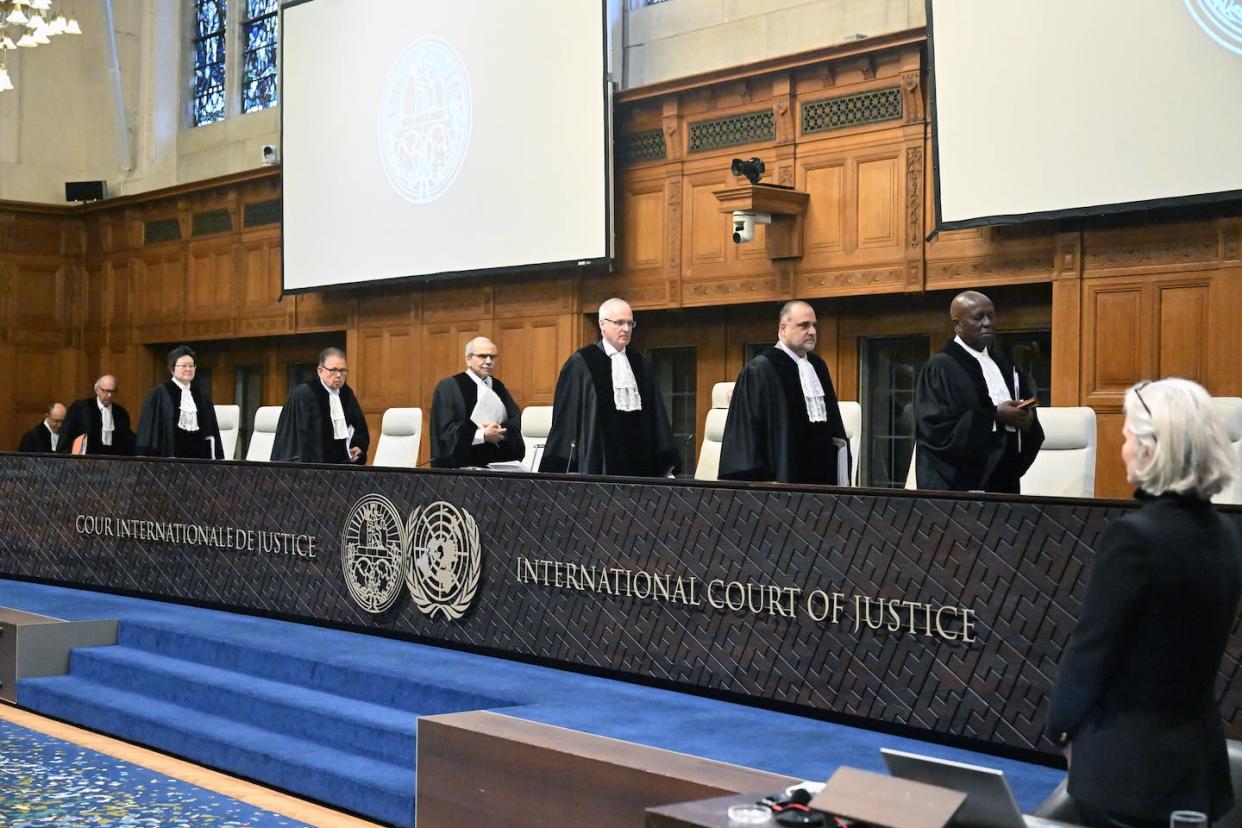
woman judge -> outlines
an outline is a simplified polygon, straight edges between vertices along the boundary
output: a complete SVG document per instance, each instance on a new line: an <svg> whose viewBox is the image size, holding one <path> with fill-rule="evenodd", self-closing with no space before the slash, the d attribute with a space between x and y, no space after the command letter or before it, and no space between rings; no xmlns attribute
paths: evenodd
<svg viewBox="0 0 1242 828"><path fill-rule="evenodd" d="M140 415L136 439L137 455L166 457L220 459L220 435L213 404L208 394L195 382L196 370L195 352L187 346L181 345L169 352L167 364L171 379L154 387L146 397Z"/></svg>
<svg viewBox="0 0 1242 828"><path fill-rule="evenodd" d="M1125 395L1122 459L1141 506L1108 526L1100 541L1075 631L1063 657L1052 696L1047 730L1069 759L1068 793L1081 810L1081 821L1090 826L1167 826L1172 810L1200 810L1214 822L1234 806L1225 739L1215 687L1222 656L1235 617L1242 583L1242 547L1236 521L1215 512L1209 500L1231 480L1225 432L1204 388L1184 379L1166 379L1134 385Z"/></svg>

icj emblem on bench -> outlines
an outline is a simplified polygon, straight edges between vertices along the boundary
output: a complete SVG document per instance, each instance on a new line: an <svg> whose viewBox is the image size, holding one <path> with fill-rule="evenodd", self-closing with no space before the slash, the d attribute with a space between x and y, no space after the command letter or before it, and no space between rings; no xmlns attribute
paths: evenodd
<svg viewBox="0 0 1242 828"><path fill-rule="evenodd" d="M348 590L354 601L366 611L377 615L392 607L399 595L403 583L408 586L414 602L421 612L434 619L438 614L447 620L460 619L475 599L480 579L482 557L477 524L468 512L441 500L415 510L403 525L395 505L382 495L370 494L361 498L348 513L341 538L342 566Z"/></svg>

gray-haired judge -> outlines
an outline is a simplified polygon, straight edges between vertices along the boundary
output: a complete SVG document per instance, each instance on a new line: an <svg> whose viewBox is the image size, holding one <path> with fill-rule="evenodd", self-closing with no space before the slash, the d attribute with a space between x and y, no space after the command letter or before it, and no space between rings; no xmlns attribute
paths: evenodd
<svg viewBox="0 0 1242 828"><path fill-rule="evenodd" d="M630 343L636 324L630 304L616 297L601 304L599 311L600 341L584 347L569 357L558 378L554 399L553 419L540 469L544 472L580 472L596 474L643 476L663 476L678 469L679 458L654 372L646 359Z"/></svg>
<svg viewBox="0 0 1242 828"><path fill-rule="evenodd" d="M480 336L469 341L465 348L466 370L440 381L435 389L430 417L431 433L431 466L441 468L486 467L488 463L521 460L525 453L519 409L504 385L493 373L499 350L489 338Z"/></svg>
<svg viewBox="0 0 1242 828"><path fill-rule="evenodd" d="M316 377L291 389L280 415L273 441L272 461L348 464L364 461L369 444L369 432L362 410L351 388L347 385L348 367L345 352L338 348L330 347L320 353Z"/></svg>
<svg viewBox="0 0 1242 828"><path fill-rule="evenodd" d="M1046 729L1070 761L1068 792L1088 826L1167 826L1173 810L1200 810L1213 824L1234 806L1225 736L1215 689L1222 657L1242 594L1242 544L1235 519L1217 513L1209 499L1228 485L1231 475L1226 432L1204 388L1185 379L1165 379L1133 386L1125 395L1122 457L1128 482L1136 487L1140 506L1109 525L1100 538L1077 625L1059 666Z"/></svg>
<svg viewBox="0 0 1242 828"><path fill-rule="evenodd" d="M132 455L134 448L134 435L130 427L130 418L128 412L114 401L118 388L118 380L112 375L106 374L98 378L94 385L94 396L73 402L67 413L61 439L69 444L71 452L81 449L82 453L93 455Z"/></svg>

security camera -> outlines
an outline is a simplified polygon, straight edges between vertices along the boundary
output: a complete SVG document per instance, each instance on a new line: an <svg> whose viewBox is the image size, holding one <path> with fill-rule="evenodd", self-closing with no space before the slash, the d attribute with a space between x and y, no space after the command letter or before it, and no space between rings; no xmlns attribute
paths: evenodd
<svg viewBox="0 0 1242 828"><path fill-rule="evenodd" d="M769 213L745 211L733 211L732 216L733 233L732 238L735 244L748 243L754 239L756 224L771 224L771 217Z"/></svg>
<svg viewBox="0 0 1242 828"><path fill-rule="evenodd" d="M279 161L279 154L278 147L274 145L263 145L261 151L262 163L265 165L276 165Z"/></svg>
<svg viewBox="0 0 1242 828"><path fill-rule="evenodd" d="M758 157L753 157L748 160L737 158L733 159L731 165L731 172L736 176L743 176L752 184L758 184L762 175L765 171L765 165L762 159Z"/></svg>

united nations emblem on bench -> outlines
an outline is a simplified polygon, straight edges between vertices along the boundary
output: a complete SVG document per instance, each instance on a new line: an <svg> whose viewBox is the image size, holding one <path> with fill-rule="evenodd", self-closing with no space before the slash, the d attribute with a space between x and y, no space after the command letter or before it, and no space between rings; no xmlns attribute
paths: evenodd
<svg viewBox="0 0 1242 828"><path fill-rule="evenodd" d="M471 605L477 593L481 572L482 555L477 524L468 512L443 501L416 508L404 523L396 506L383 495L369 494L360 498L347 515L341 537L341 558L346 584L351 597L362 609L374 614L384 613L397 601L403 584L408 586L412 599L420 611L431 618L460 619Z"/></svg>

